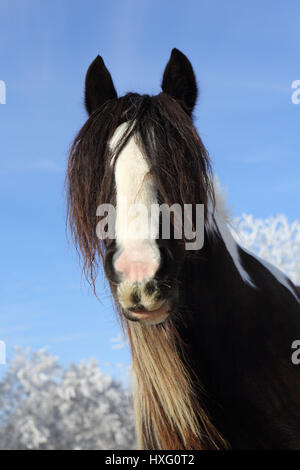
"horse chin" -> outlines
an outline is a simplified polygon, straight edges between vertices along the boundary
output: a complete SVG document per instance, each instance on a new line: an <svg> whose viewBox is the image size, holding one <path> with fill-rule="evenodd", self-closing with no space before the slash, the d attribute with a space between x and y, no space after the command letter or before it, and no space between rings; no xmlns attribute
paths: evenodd
<svg viewBox="0 0 300 470"><path fill-rule="evenodd" d="M151 311L131 312L129 316L127 318L134 321L137 321L142 324L151 326L152 325L156 325L162 323L169 317L170 313L170 306L168 302L166 300L158 309Z"/></svg>

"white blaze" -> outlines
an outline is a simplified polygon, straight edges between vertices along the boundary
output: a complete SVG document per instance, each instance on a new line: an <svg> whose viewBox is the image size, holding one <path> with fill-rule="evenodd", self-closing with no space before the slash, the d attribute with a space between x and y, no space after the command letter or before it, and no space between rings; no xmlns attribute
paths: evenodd
<svg viewBox="0 0 300 470"><path fill-rule="evenodd" d="M160 255L155 240L158 234L159 226L158 218L154 216L153 208L158 207L157 200L157 193L147 160L137 144L134 136L132 136L119 154L115 166L116 202L116 220L115 225L117 245L119 249L120 256L116 258L115 268L132 281L150 278L154 275L159 265ZM116 130L110 142L112 152L128 128L128 123L123 123Z"/></svg>

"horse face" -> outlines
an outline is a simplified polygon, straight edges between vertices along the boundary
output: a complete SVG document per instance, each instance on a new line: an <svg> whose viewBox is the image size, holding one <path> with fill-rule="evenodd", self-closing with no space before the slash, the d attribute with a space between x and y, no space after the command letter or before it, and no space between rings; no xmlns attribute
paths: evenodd
<svg viewBox="0 0 300 470"><path fill-rule="evenodd" d="M157 212L159 193L153 177L148 159L134 135L132 135L113 161L113 176L116 197L115 240L106 240L104 265L106 274L111 283L113 292L127 319L148 324L156 324L165 321L174 307L177 297L177 280L181 262L181 252L171 236L169 240L159 238L160 216ZM178 49L173 49L170 59L165 69L162 84L162 91L178 104L190 120L197 96L197 88L192 66L186 57ZM111 100L115 100L117 96L111 76L99 55L89 68L86 77L85 97L86 109L90 115ZM108 144L112 154L131 123L125 121L116 128Z"/></svg>
<svg viewBox="0 0 300 470"><path fill-rule="evenodd" d="M148 161L133 135L121 151L114 163L114 177L116 196L115 239L106 250L105 261L105 269L107 276L115 284L115 294L127 319L148 324L155 324L163 322L168 316L174 305L177 293L176 286L176 275L179 265L175 255L175 248L172 244L172 240L163 240L159 238L160 217L158 199L158 193ZM117 128L109 144L112 153L127 129L128 123L124 123Z"/></svg>

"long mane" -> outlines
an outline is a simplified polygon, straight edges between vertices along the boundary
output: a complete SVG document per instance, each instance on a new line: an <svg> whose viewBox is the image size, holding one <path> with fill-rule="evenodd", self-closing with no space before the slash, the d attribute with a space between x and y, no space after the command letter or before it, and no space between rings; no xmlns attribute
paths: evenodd
<svg viewBox="0 0 300 470"><path fill-rule="evenodd" d="M188 450L221 449L228 449L228 444L215 427L211 421L203 403L199 400L203 392L202 387L188 366L185 347L173 322L168 322L164 325L155 325L149 328L139 324L126 321L126 325L132 353L134 375L135 379L134 400L136 430L139 448L146 449Z"/></svg>

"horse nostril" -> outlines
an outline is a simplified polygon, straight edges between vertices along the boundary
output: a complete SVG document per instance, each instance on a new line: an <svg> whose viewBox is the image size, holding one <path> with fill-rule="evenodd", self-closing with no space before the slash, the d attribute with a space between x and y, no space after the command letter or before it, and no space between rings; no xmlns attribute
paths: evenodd
<svg viewBox="0 0 300 470"><path fill-rule="evenodd" d="M132 292L131 297L131 302L134 304L140 304L141 300L141 296L139 292L136 290Z"/></svg>
<svg viewBox="0 0 300 470"><path fill-rule="evenodd" d="M154 281L150 281L146 283L144 290L145 294L149 296L153 295L156 290L156 283Z"/></svg>

